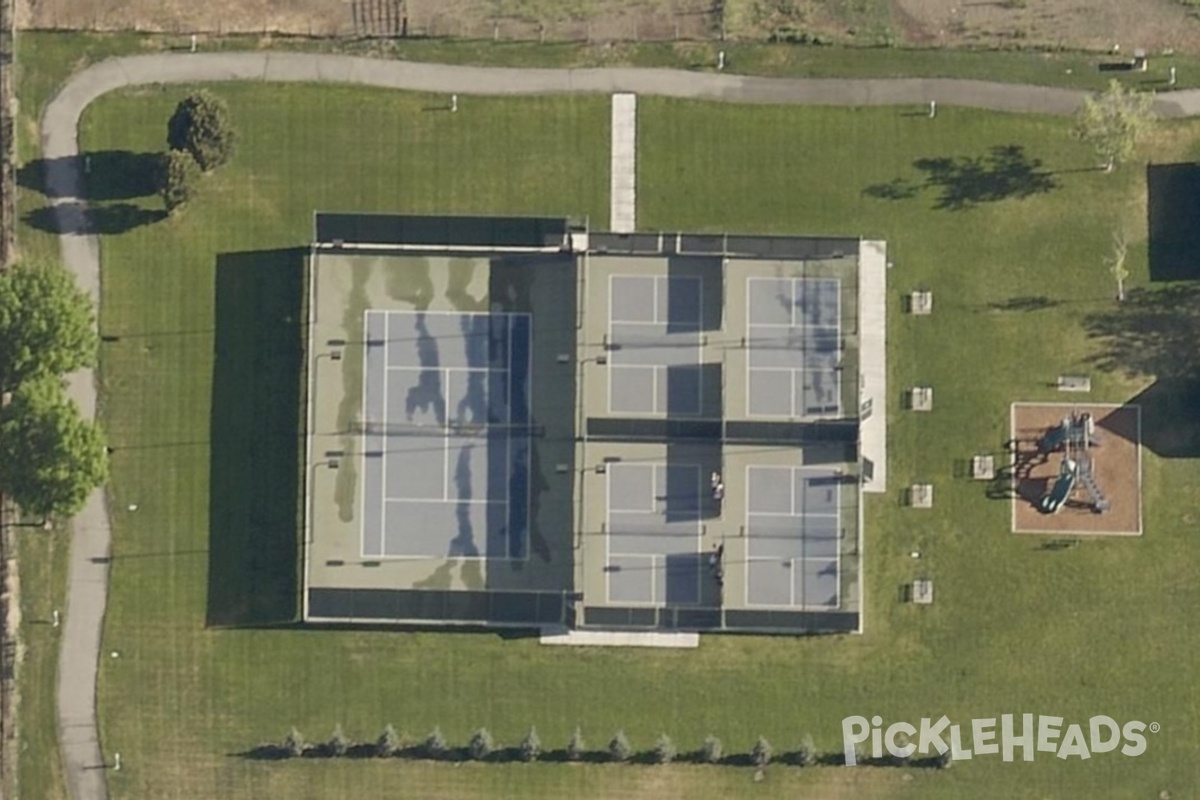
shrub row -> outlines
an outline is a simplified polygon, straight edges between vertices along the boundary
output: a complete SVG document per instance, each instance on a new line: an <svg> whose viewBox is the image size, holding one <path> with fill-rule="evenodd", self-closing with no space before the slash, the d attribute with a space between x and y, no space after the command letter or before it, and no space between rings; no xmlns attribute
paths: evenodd
<svg viewBox="0 0 1200 800"><path fill-rule="evenodd" d="M390 724L375 741L355 742L350 740L338 724L329 739L310 744L294 726L282 742L264 744L242 755L258 759L319 758L384 758L401 757L444 761L519 762L547 761L564 762L668 764L676 761L764 768L772 762L804 767L820 764L837 765L845 763L843 753L822 753L816 750L811 737L805 736L797 749L777 756L769 740L760 736L747 753L727 753L720 739L710 734L698 750L681 753L671 737L664 733L659 736L650 750L637 751L623 731L618 731L602 749L589 749L580 728L575 729L564 748L546 750L534 726L515 747L500 747L486 728L478 728L464 745L456 747L449 744L438 726L421 740L407 740ZM948 768L952 763L947 754L928 758L895 758L872 759L860 752L857 757L859 764L879 766L914 766Z"/></svg>

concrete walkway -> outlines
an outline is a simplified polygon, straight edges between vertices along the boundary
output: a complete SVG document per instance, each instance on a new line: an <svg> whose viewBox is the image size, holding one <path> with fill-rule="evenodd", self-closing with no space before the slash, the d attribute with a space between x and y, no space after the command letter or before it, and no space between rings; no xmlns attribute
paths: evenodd
<svg viewBox="0 0 1200 800"><path fill-rule="evenodd" d="M445 93L509 95L578 92L646 94L732 102L843 105L881 105L938 103L1025 113L1070 114L1086 94L1073 90L949 79L775 79L672 70L624 69L551 70L464 67L317 54L252 52L197 54L167 53L111 59L74 74L47 106L41 124L42 153L50 165L46 176L60 231L76 231L85 214L79 174L77 130L81 113L96 97L126 86L235 80L350 83L398 89ZM107 587L110 529L104 493L97 490L75 521L70 560L67 608L58 682L58 718L68 789L71 800L101 800L108 797L96 725L96 676ZM63 261L86 291L98 299L100 261L96 237L66 232L60 236ZM1200 115L1200 90L1167 93L1155 102L1155 110L1163 117ZM90 369L71 376L70 395L87 415L95 414L96 380Z"/></svg>
<svg viewBox="0 0 1200 800"><path fill-rule="evenodd" d="M637 95L629 93L613 94L611 100L610 192L610 208L609 229L615 232L632 234L636 229L636 119Z"/></svg>

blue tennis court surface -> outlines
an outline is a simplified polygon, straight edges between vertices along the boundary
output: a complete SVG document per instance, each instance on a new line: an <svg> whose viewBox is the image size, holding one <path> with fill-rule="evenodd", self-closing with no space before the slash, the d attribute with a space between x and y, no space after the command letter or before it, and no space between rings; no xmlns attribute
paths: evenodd
<svg viewBox="0 0 1200 800"><path fill-rule="evenodd" d="M700 602L700 583L702 575L701 536L702 503L710 497L702 492L700 466L688 463L656 464L614 464L607 466L608 489L607 534L607 599L609 603L662 604L694 604Z"/></svg>
<svg viewBox="0 0 1200 800"><path fill-rule="evenodd" d="M701 329L702 285L699 277L677 276L614 275L609 278L609 329L607 347L611 352L609 359L609 410L613 413L697 415L701 410Z"/></svg>
<svg viewBox="0 0 1200 800"><path fill-rule="evenodd" d="M839 593L840 492L842 477L828 470L783 466L752 466L747 469L747 514L746 531L748 538L747 579L747 603L752 605L815 608L837 608Z"/></svg>
<svg viewBox="0 0 1200 800"><path fill-rule="evenodd" d="M366 311L364 320L365 342L362 556L367 557L442 557L524 559L527 553L529 512L531 336L530 317L524 314L396 311Z"/></svg>
<svg viewBox="0 0 1200 800"><path fill-rule="evenodd" d="M842 352L840 338L840 280L835 278L747 278L747 345L749 349L748 387L748 408L752 415L795 417L840 413L840 387L839 372Z"/></svg>

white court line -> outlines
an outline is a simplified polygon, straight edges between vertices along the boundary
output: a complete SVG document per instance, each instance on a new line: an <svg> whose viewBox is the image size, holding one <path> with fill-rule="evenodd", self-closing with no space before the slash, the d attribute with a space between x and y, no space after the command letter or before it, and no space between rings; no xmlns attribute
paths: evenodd
<svg viewBox="0 0 1200 800"><path fill-rule="evenodd" d="M414 504L421 503L443 505L447 505L451 504L437 497L421 498L385 497L383 502L392 503L410 503ZM467 499L455 498L451 501L453 505L509 505L508 500L496 500L471 498Z"/></svg>

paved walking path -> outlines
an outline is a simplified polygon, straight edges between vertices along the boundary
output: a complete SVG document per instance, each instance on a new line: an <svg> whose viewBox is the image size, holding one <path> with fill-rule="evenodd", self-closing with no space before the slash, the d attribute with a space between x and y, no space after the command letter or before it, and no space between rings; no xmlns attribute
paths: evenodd
<svg viewBox="0 0 1200 800"><path fill-rule="evenodd" d="M93 100L114 89L143 84L243 80L346 83L442 93L507 95L574 92L622 92L749 103L793 103L843 105L943 104L1028 113L1069 114L1079 105L1085 93L1063 89L951 79L798 79L746 77L724 74L626 68L570 70L487 68L416 63L319 54L250 52L246 53L167 53L111 59L86 69L71 78L48 105L42 119L42 154L49 162L46 178L61 231L78 231L84 212L79 170L77 130L81 114ZM96 727L95 686L107 586L110 531L105 495L97 490L74 521L66 615L59 672L58 709L61 744L71 800L104 800L107 791ZM100 260L96 237L68 232L60 236L63 261L86 291L98 300ZM1164 117L1200 115L1200 90L1163 94L1154 107ZM70 377L70 394L86 415L95 414L96 388L93 372L88 369Z"/></svg>
<svg viewBox="0 0 1200 800"><path fill-rule="evenodd" d="M636 230L636 122L637 95L630 93L613 94L611 100L610 190L610 209L609 228L614 232L631 233Z"/></svg>

